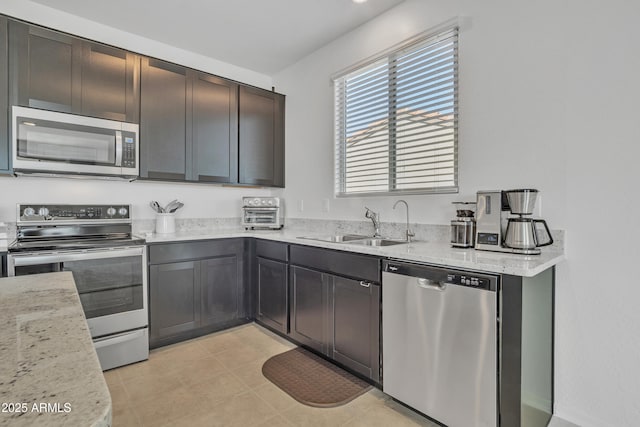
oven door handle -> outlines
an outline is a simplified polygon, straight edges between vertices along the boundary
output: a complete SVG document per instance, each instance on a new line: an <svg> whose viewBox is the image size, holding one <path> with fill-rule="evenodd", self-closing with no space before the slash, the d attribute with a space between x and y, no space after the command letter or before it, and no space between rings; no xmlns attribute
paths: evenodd
<svg viewBox="0 0 640 427"><path fill-rule="evenodd" d="M119 258L129 256L139 256L143 254L145 247L137 248L112 249L104 250L100 250L81 252L52 253L39 255L38 254L18 255L9 255L12 260L13 266L17 267L56 263L74 261L78 261L111 258Z"/></svg>

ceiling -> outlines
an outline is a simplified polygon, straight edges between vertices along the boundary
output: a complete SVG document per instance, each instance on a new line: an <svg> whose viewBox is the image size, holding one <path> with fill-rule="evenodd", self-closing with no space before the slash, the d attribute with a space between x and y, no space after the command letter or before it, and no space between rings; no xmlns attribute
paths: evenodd
<svg viewBox="0 0 640 427"><path fill-rule="evenodd" d="M303 57L403 1L399 0L370 0L362 4L356 4L349 0L192 0L182 2L171 0L111 0L107 1L89 0L32 0L32 1L113 27L261 73L271 75L298 61Z"/></svg>

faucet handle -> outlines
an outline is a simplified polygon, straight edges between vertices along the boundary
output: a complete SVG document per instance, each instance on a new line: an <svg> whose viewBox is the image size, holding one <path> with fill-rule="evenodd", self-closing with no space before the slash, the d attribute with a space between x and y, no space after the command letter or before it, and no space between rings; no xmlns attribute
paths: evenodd
<svg viewBox="0 0 640 427"><path fill-rule="evenodd" d="M369 208L365 206L366 211L365 216L365 217L369 218L374 217L376 217L378 214Z"/></svg>

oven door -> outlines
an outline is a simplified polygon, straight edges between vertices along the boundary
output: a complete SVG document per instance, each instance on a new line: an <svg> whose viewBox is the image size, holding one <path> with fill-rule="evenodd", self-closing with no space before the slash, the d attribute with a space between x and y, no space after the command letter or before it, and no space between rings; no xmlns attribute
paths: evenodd
<svg viewBox="0 0 640 427"><path fill-rule="evenodd" d="M278 227L278 208L276 207L268 208L270 207L245 207L243 210L243 226L260 227Z"/></svg>
<svg viewBox="0 0 640 427"><path fill-rule="evenodd" d="M91 333L94 338L147 326L147 262L145 246L138 247L112 248L80 251L63 251L52 253L25 253L9 254L7 261L9 275L14 276L59 271L71 271L73 276Z"/></svg>

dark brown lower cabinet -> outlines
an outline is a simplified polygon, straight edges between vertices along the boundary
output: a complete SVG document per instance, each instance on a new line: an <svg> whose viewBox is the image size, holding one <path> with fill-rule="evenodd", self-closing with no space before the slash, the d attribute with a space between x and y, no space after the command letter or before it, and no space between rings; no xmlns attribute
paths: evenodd
<svg viewBox="0 0 640 427"><path fill-rule="evenodd" d="M201 261L201 325L206 326L231 321L239 317L240 312L239 301L239 292L242 288L242 283L239 283L238 267L239 262L236 256L225 256Z"/></svg>
<svg viewBox="0 0 640 427"><path fill-rule="evenodd" d="M150 269L150 299L149 303L150 309L150 343L159 343L163 340L192 330L198 327L200 323L200 262L196 261L153 265Z"/></svg>
<svg viewBox="0 0 640 427"><path fill-rule="evenodd" d="M290 266L291 282L291 326L290 337L303 345L313 349L360 374L377 382L380 382L380 285L376 283L351 279L297 266Z"/></svg>
<svg viewBox="0 0 640 427"><path fill-rule="evenodd" d="M149 245L149 312L150 348L158 347L251 321L248 309L248 293L245 289L244 279L244 239L221 239L217 240Z"/></svg>
<svg viewBox="0 0 640 427"><path fill-rule="evenodd" d="M329 346L329 296L330 284L328 275L314 270L296 266L292 266L290 270L291 284L291 324L290 337L302 344L324 354L328 354Z"/></svg>
<svg viewBox="0 0 640 427"><path fill-rule="evenodd" d="M380 285L372 282L354 280L336 276L331 276L333 287L332 291L333 301L333 315L331 320L330 355L336 361L375 381L379 381L380 309Z"/></svg>
<svg viewBox="0 0 640 427"><path fill-rule="evenodd" d="M256 319L260 322L282 333L287 333L288 329L288 267L286 263L265 258L257 257L257 266Z"/></svg>

